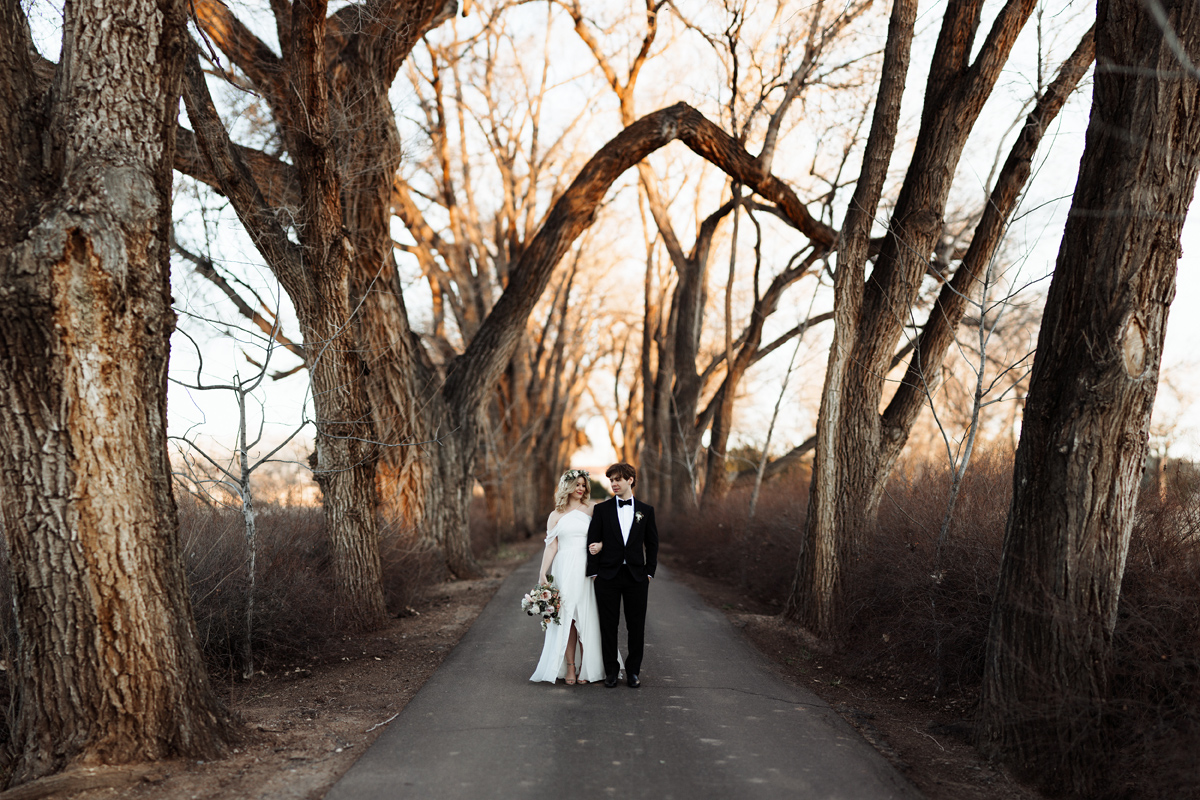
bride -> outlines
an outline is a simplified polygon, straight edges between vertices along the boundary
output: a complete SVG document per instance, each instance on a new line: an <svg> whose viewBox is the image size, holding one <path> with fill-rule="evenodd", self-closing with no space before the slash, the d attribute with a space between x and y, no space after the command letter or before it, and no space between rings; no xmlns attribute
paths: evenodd
<svg viewBox="0 0 1200 800"><path fill-rule="evenodd" d="M597 608L592 581L586 577L587 536L592 514L592 505L588 500L590 486L588 473L582 470L569 470L560 477L555 495L555 510L548 518L546 544L539 571L539 583L545 582L548 574L552 575L560 593L560 624L547 625L542 654L531 681L554 682L562 676L568 685L583 684L605 678L600 640ZM601 545L597 543L590 546L598 553Z"/></svg>

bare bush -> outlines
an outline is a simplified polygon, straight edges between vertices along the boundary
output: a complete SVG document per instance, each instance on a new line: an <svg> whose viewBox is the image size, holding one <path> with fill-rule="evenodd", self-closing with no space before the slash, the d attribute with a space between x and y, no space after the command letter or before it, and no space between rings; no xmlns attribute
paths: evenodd
<svg viewBox="0 0 1200 800"><path fill-rule="evenodd" d="M322 511L319 507L266 505L258 513L258 576L254 593L255 613L253 631L257 668L269 672L310 656L321 644L341 635L352 616L340 601L334 585L331 556ZM244 623L248 589L248 551L238 510L206 506L183 499L180 504L180 519L195 617L206 662L213 674L226 675L238 671L246 632ZM403 613L438 573L435 555L404 548L402 532L385 527L381 531L381 558L383 565L383 583L389 614Z"/></svg>
<svg viewBox="0 0 1200 800"><path fill-rule="evenodd" d="M699 574L736 585L752 601L777 608L791 587L797 555L798 538L795 531L803 527L808 495L808 473L801 468L794 471L765 486L759 497L755 516L750 519L749 510L752 488L747 486L733 489L721 503L706 509L677 514L672 522L663 526L664 541L685 568Z"/></svg>
<svg viewBox="0 0 1200 800"><path fill-rule="evenodd" d="M983 668L983 648L999 566L1005 521L1011 496L1012 453L997 451L977 455L974 469L964 475L952 528L941 553L941 569L936 568L939 532L950 489L949 467L944 461L902 465L890 482L881 505L876 529L865 546L861 562L855 566L846 601L847 618L838 633L840 643L863 674L884 674L900 683L935 694L977 687Z"/></svg>

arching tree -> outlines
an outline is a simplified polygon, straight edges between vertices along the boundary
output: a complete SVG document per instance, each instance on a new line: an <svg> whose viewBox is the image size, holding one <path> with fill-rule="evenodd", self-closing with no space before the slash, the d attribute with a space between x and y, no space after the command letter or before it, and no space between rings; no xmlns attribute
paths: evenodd
<svg viewBox="0 0 1200 800"><path fill-rule="evenodd" d="M669 185L648 162L638 166L639 190L657 235L648 238L648 266L655 264L655 252L664 251L668 267L661 277L648 268L645 292L639 384L642 388L641 429L623 426L629 442L640 441L641 481L662 507L682 510L720 499L727 491L725 451L731 434L739 385L750 368L801 331L803 320L779 337L764 343L768 318L776 311L785 292L814 269L836 244L836 230L819 223L802 232L804 253L781 268L758 257L751 268L731 262L731 273L753 274L751 303L744 324L725 314L726 345L706 353L705 338L713 336L710 308L713 259L722 225L744 213L768 237L779 232L758 221L764 217L790 224L786 214L743 193L740 185L720 187L728 198L698 188L696 228L690 245L680 230L685 223L671 206ZM730 85L722 87L721 123L743 147L758 147L756 162L763 174L773 172L790 111L826 82L854 83L842 66L827 63L855 21L871 7L869 2L830 7L820 3L800 7L781 2L756 10L748 3L724 3L709 31L701 31L678 6L647 0L643 14L629 15L638 32L628 41L619 41L619 33L605 36L605 23L594 20L579 0L554 0L568 12L578 37L589 50L616 100L621 121L627 126L636 119L639 81L654 58L665 14L675 14L680 28L712 50ZM706 459L700 442L711 427ZM632 53L625 65L612 53ZM751 33L748 17L763 24ZM734 284L727 282L726 301ZM737 252L736 236L729 244Z"/></svg>
<svg viewBox="0 0 1200 800"><path fill-rule="evenodd" d="M329 105L326 157L336 161L341 182L342 226L348 241L350 323L355 330L377 440L389 445L421 443L420 447L385 447L379 463L379 484L398 494L398 504L431 544L443 549L449 570L463 576L478 573L468 538L467 512L473 484L483 412L523 336L530 315L563 254L590 223L612 182L647 155L677 138L777 206L790 224L811 235L827 229L800 204L794 193L747 154L742 145L683 104L654 113L633 124L600 150L557 201L534 236L508 266L504 291L480 322L465 350L441 370L420 343L408 319L397 277L390 223L392 204L402 204L395 177L402 153L387 89L418 35L442 18L444 10L433 5L394 7L386 4L377 7L344 6L312 33L325 41L325 50L340 54L326 60ZM304 206L297 166L262 151L221 143L218 135L179 155L177 167L227 193L260 249L279 238L273 208ZM264 97L278 126L294 128L309 110L289 91L287 63L296 46L282 6L275 8L283 61L216 0L202 0L196 6L200 27ZM228 159L228 173L259 188L246 194L213 173L213 164ZM409 231L420 241L429 242L431 232L415 224ZM323 214L333 208L327 195Z"/></svg>
<svg viewBox="0 0 1200 800"><path fill-rule="evenodd" d="M418 326L423 343L442 378L473 337L507 283L511 269L544 220L552 199L561 193L580 162L569 138L581 119L555 120L564 111L553 104L551 30L536 37L497 13L474 35L445 30L436 43L427 39L408 62L407 83L418 100L417 137L395 183L394 210L413 238L398 243L398 249L414 256L431 297L429 322ZM531 313L519 342L486 404L475 474L484 488L490 520L500 530L531 534L542 528L558 476L579 444L574 418L586 378L583 361L596 342L591 320L596 307L594 288L610 261L584 239L551 279L547 293ZM381 481L381 502L385 510L399 495Z"/></svg>

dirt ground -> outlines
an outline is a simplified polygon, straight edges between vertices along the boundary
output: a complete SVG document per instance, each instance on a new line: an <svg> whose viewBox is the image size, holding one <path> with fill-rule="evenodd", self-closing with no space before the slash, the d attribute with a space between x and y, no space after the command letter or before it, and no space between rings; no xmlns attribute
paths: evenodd
<svg viewBox="0 0 1200 800"><path fill-rule="evenodd" d="M409 616L395 619L387 629L367 635L345 637L336 645L282 671L222 686L227 702L247 728L247 738L226 757L213 762L183 761L164 762L142 768L78 771L0 794L0 800L52 797L78 800L213 800L284 798L316 800L350 767L439 666L498 588L503 578L541 547L536 540L509 547L485 564L488 578L443 583L428 590ZM813 691L832 705L932 800L1040 800L1040 795L1021 786L983 760L954 732L963 728L964 701L902 696L888 690L885 678L869 683L839 678L838 662L817 643L772 616L739 606L742 596L732 589L675 569L675 575L726 614L790 681Z"/></svg>

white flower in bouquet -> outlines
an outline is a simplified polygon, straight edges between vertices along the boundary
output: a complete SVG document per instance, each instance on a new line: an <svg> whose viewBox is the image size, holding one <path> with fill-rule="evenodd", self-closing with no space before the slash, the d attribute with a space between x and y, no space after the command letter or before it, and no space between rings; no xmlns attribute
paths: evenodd
<svg viewBox="0 0 1200 800"><path fill-rule="evenodd" d="M553 581L553 575L547 575L545 582L536 586L522 597L522 608L529 616L540 616L543 630L545 630L550 622L561 624L559 617L561 606L558 590Z"/></svg>

